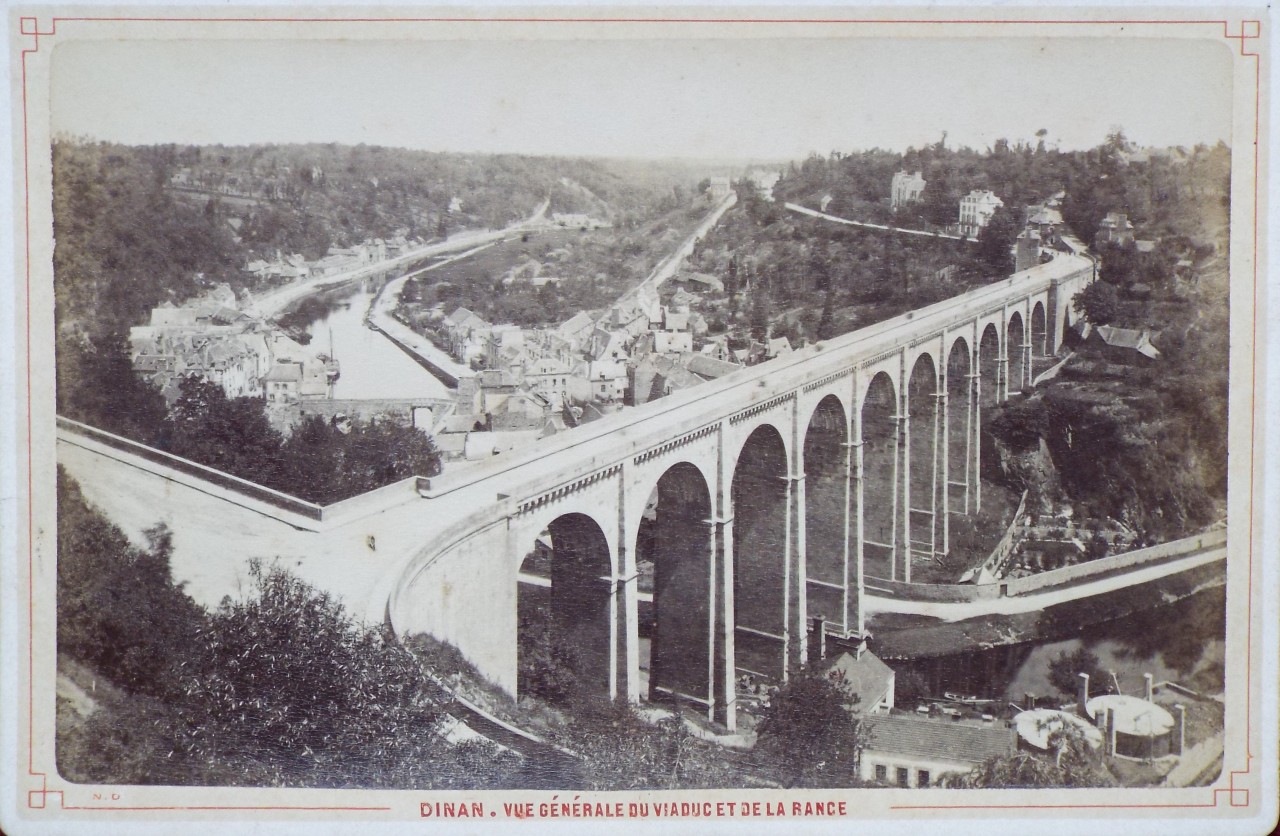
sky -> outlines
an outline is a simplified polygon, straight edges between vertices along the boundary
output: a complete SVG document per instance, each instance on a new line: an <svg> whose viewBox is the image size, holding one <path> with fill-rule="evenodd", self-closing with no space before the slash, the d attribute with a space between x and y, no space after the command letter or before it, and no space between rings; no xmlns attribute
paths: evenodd
<svg viewBox="0 0 1280 836"><path fill-rule="evenodd" d="M267 142L330 142L453 151L625 157L776 160L877 147L901 151L937 141L946 130L949 146L989 147L997 138L1034 141L1038 128L1064 150L1094 147L1116 126L1139 144L1161 146L1230 141L1230 53L1224 42L1152 39L823 39L430 41L165 41L67 42L58 46L53 59L53 127L57 134L129 143L244 144Z"/></svg>

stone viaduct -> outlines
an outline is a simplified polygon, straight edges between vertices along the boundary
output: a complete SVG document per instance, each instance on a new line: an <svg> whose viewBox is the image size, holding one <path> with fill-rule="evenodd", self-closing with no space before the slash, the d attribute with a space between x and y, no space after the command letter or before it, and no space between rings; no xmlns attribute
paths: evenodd
<svg viewBox="0 0 1280 836"><path fill-rule="evenodd" d="M514 695L517 691L520 596L544 594L557 646L577 650L574 663L590 689L630 701L676 694L731 729L735 722L735 677L743 671L783 680L790 666L805 659L808 632L815 618L838 636L862 636L863 572L910 582L913 562L947 553L951 517L977 508L983 411L1031 385L1033 359L1056 352L1073 317L1072 298L1095 277L1090 258L1061 254L1051 261L958 296L558 435L526 451L322 508L268 495L235 501L245 522L217 523L226 555L242 535L246 544L270 537L272 554L297 560L298 574L339 595L366 619L387 620L401 634L428 633L455 645L486 676ZM103 453L59 430L59 459L83 482L104 473ZM118 488L85 490L110 516L113 503L128 501ZM181 473L155 488L151 508L177 498ZM232 584L211 551L196 570L213 573L212 587ZM227 503L192 487L193 502ZM156 480L154 464L127 464Z"/></svg>
<svg viewBox="0 0 1280 836"><path fill-rule="evenodd" d="M580 650L583 669L604 693L634 701L649 693L671 692L706 708L709 716L732 728L736 672L749 671L781 679L790 665L805 658L809 619L821 616L828 630L849 638L861 636L863 566L909 582L913 560L947 552L949 517L977 507L982 410L1030 385L1033 356L1055 353L1071 320L1071 299L1093 278L1093 262L1078 256L1061 256L1010 278L632 410L550 440L518 461L495 461L485 470L425 481L422 494L439 499L484 485L471 514L447 527L386 580L387 616L399 631L427 632L457 645L481 670L513 693L517 685L517 599L521 564L544 532L549 533L551 606L561 639ZM652 564L652 607L647 684L641 679L641 562Z"/></svg>

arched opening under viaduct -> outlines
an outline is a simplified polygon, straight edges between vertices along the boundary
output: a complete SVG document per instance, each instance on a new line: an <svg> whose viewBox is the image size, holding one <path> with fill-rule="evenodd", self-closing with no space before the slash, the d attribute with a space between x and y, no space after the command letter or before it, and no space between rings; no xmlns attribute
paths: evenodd
<svg viewBox="0 0 1280 836"><path fill-rule="evenodd" d="M655 487L640 527L636 550L642 597L647 585L652 591L652 606L641 605L641 668L648 671L648 699L667 702L674 696L705 702L711 698L711 587L712 583L711 498L706 480L696 466L683 462L668 468Z"/></svg>
<svg viewBox="0 0 1280 836"><path fill-rule="evenodd" d="M940 424L937 369L931 355L921 354L914 364L908 381L906 398L909 420L908 470L907 489L907 549L904 555L904 565L915 559L932 559L936 548L936 509L942 505L937 497L937 480Z"/></svg>
<svg viewBox="0 0 1280 836"><path fill-rule="evenodd" d="M1038 300L1033 307L1031 317L1031 341L1033 358L1041 358L1049 355L1048 342L1047 321L1044 304ZM1037 372L1033 367L1032 376Z"/></svg>
<svg viewBox="0 0 1280 836"><path fill-rule="evenodd" d="M863 541L861 545L865 575L872 577L898 579L895 557L896 535L898 430L897 394L892 380L887 373L880 372L871 380L861 408L861 431L863 466L860 506L863 525Z"/></svg>
<svg viewBox="0 0 1280 836"><path fill-rule="evenodd" d="M847 626L846 596L850 580L847 559L849 498L848 491L848 475L847 416L838 398L829 395L820 402L810 419L805 435L803 458L806 480L806 563L807 613L810 618L820 617L844 630Z"/></svg>
<svg viewBox="0 0 1280 836"><path fill-rule="evenodd" d="M1077 346L1080 341L1079 337L1073 329L1075 319L1073 315L1072 304L1069 303L1062 305L1063 313L1061 332L1061 341L1069 348L1073 348Z"/></svg>
<svg viewBox="0 0 1280 836"><path fill-rule="evenodd" d="M752 432L739 455L732 484L734 571L735 660L737 669L779 680L785 676L788 512L787 452L779 433L773 426L763 425Z"/></svg>
<svg viewBox="0 0 1280 836"><path fill-rule="evenodd" d="M577 512L555 518L522 560L517 598L518 618L518 692L561 704L580 696L608 696L613 673L610 666L610 596L611 556L606 537L595 520Z"/></svg>
<svg viewBox="0 0 1280 836"><path fill-rule="evenodd" d="M998 329L994 323L989 323L983 331L979 344L978 363L980 378L980 406L985 409L995 406L999 400L1000 382L1000 341Z"/></svg>
<svg viewBox="0 0 1280 836"><path fill-rule="evenodd" d="M947 420L948 446L944 470L947 482L949 511L967 514L969 510L972 463L972 427L973 411L970 348L962 337L953 343L947 359Z"/></svg>
<svg viewBox="0 0 1280 836"><path fill-rule="evenodd" d="M1022 392L1026 385L1026 375L1027 367L1024 347L1026 343L1023 317L1017 312L1013 312L1008 321L1006 339L1006 355L1008 359L1008 379L1007 392L1009 396Z"/></svg>

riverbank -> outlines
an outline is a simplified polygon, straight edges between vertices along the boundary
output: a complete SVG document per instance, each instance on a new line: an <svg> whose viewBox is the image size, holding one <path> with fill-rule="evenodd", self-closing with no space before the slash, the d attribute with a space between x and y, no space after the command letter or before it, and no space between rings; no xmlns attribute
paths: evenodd
<svg viewBox="0 0 1280 836"><path fill-rule="evenodd" d="M394 317L393 313L399 302L400 295L407 281L422 273L437 269L480 252L498 243L499 239L481 244L440 262L388 282L380 291L369 306L365 321L369 326L414 360L450 389L456 389L460 380L475 374L470 368L458 363L445 352L438 348L426 337L414 331Z"/></svg>
<svg viewBox="0 0 1280 836"><path fill-rule="evenodd" d="M867 619L867 628L873 637L872 648L884 659L919 659L1036 641L1049 641L1070 637L1086 627L1180 600L1202 590L1225 586L1225 561L1196 566L1176 575L1164 576L1116 590L1047 607L1042 610L1011 614L994 614L948 622L936 617L897 613L873 613Z"/></svg>
<svg viewBox="0 0 1280 836"><path fill-rule="evenodd" d="M335 275L299 282L256 297L252 308L263 318L273 317L289 305L308 295L336 287L344 283L385 274L427 258L470 248L503 238L540 221L549 206L549 201L543 201L528 218L498 230L479 230L458 232L444 241L425 245L395 258L387 259Z"/></svg>

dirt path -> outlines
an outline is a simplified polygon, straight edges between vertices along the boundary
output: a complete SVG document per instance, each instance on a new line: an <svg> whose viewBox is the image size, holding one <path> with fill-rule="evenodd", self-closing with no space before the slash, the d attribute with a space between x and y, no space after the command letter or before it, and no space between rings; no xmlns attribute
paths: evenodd
<svg viewBox="0 0 1280 836"><path fill-rule="evenodd" d="M55 691L57 698L63 700L82 718L88 718L98 707L97 702L68 676L63 673L57 673Z"/></svg>

